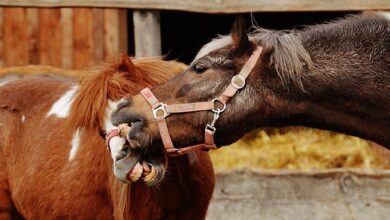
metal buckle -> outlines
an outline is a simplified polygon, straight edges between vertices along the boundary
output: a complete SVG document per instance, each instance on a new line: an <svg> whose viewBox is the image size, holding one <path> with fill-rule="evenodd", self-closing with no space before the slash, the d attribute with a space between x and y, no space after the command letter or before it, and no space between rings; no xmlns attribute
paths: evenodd
<svg viewBox="0 0 390 220"><path fill-rule="evenodd" d="M213 121L209 124L206 125L206 130L210 131L212 134L213 136L216 130L215 124L219 118L220 117L220 113L223 112L218 110L215 112L214 113Z"/></svg>
<svg viewBox="0 0 390 220"><path fill-rule="evenodd" d="M213 126L209 124L206 125L206 130L210 131L213 136L216 131L216 128Z"/></svg>
<svg viewBox="0 0 390 220"><path fill-rule="evenodd" d="M169 111L168 113L166 109L166 104L162 103L159 103L161 104L157 107L152 109L153 113L153 115L155 119L163 117L164 118L165 118L170 115ZM162 116L159 116L157 115L159 111L162 111Z"/></svg>
<svg viewBox="0 0 390 220"><path fill-rule="evenodd" d="M215 98L212 100L214 107L213 105L213 109L210 109L215 113L222 113L226 108L226 103L219 98ZM223 105L222 109L216 108L216 103L217 101Z"/></svg>
<svg viewBox="0 0 390 220"><path fill-rule="evenodd" d="M245 78L243 76L239 75L234 75L236 76L232 77L231 82L232 87L233 87L238 90L244 87L246 83L245 80Z"/></svg>

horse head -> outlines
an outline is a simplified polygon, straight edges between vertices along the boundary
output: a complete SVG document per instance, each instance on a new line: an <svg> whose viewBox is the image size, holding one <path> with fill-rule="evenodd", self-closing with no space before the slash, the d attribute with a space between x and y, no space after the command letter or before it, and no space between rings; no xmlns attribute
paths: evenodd
<svg viewBox="0 0 390 220"><path fill-rule="evenodd" d="M334 22L306 27L301 30L273 31L256 27L253 33L248 34L243 19L237 19L232 28L231 34L217 38L203 47L187 70L170 80L143 93L135 96L118 108L112 119L114 124L142 121L142 126L136 126L129 131L128 138L136 146L147 146L146 139L156 143L164 142L168 150L173 145L177 147L205 142L208 146L213 145L217 147L234 142L248 131L256 127L273 126L298 125L336 131L375 141L386 146L389 145L389 100L386 96L389 90L389 78L389 22L385 17L373 14L351 16ZM169 130L170 138L166 137Z"/></svg>
<svg viewBox="0 0 390 220"><path fill-rule="evenodd" d="M107 67L103 71L99 70L94 70L82 76L73 99L70 112L67 118L67 127L74 129L89 129L102 133L107 132L114 128L110 120L111 114L124 97L130 97L138 93L142 88L160 83L172 77L178 70L182 68L179 63L173 62L163 61L159 59L138 59L132 60L126 55L121 55L120 59ZM122 143L118 149L110 149L114 162L113 170L115 175L124 181L129 182L128 172L143 161L150 166L157 169L158 177L148 182L149 185L153 185L161 181L166 168L167 162L165 153L157 148L146 150L131 149Z"/></svg>
<svg viewBox="0 0 390 220"><path fill-rule="evenodd" d="M244 20L240 18L234 22L230 35L217 38L202 48L190 66L182 73L167 82L152 88L152 93L161 101L169 106L169 104L202 102L213 102L214 109L221 109L226 104L224 111L220 113L219 119L215 121L215 143L217 147L234 142L249 130L256 126L259 120L272 118L269 109L280 108L284 103L275 101L275 94L268 88L276 85L280 91L285 91L285 87L280 82L279 72L275 70L274 65L289 65L301 56L284 58L285 63L272 63L275 55L279 55L285 51L274 51L282 48L275 47L279 41L269 45L265 38L277 38L278 33L267 31L260 40L248 35ZM132 128L128 135L136 146L146 146L150 143L144 142L151 139L153 143L161 143L159 130L149 105L141 95L136 95L127 102L122 104L115 112L112 117L114 124L141 122L145 126ZM204 142L204 128L213 121L215 114L211 111L199 111L195 112L171 115L165 119L172 139L175 146L182 146ZM244 67L249 59L252 59L252 68L247 73L247 79L242 82L246 84L243 88L239 88L236 94L231 97L229 101L225 101L224 91L238 78L234 78ZM244 116L246 121L250 120L253 123L242 123ZM254 51L259 55L255 58L251 58ZM285 83L290 83L287 78ZM299 88L299 82L295 85ZM292 62L286 59L293 59Z"/></svg>

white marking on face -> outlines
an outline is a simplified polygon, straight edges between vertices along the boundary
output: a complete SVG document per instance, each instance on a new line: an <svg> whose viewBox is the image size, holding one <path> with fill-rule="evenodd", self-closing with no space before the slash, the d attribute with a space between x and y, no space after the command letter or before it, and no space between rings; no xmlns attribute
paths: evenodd
<svg viewBox="0 0 390 220"><path fill-rule="evenodd" d="M111 116L112 112L116 109L119 103L123 101L123 99L122 99L118 101L114 101L108 100L108 106L106 108L106 112L104 122L104 127L105 131L110 131L116 128L111 122Z"/></svg>
<svg viewBox="0 0 390 220"><path fill-rule="evenodd" d="M126 139L119 137L114 137L110 139L109 146L111 154L113 161L117 161L115 159L125 144L126 143Z"/></svg>
<svg viewBox="0 0 390 220"><path fill-rule="evenodd" d="M224 65L230 63L232 63L232 61L223 56L212 57L208 56L206 57L213 63L215 63L219 65Z"/></svg>
<svg viewBox="0 0 390 220"><path fill-rule="evenodd" d="M106 111L104 123L104 128L107 132L117 128L111 122L111 115L113 111L117 109L118 104L124 100L122 99L118 101L113 101L109 100L108 102L108 106L106 107ZM124 147L122 146L126 143L126 139L119 137L114 137L110 139L109 146L111 153L112 160L115 161L115 159L119 153L119 151Z"/></svg>
<svg viewBox="0 0 390 220"><path fill-rule="evenodd" d="M232 44L232 37L229 35L225 36L221 36L213 40L207 44L202 47L196 56L194 60L195 61L202 57L206 56L208 54L212 51L222 48L230 44Z"/></svg>
<svg viewBox="0 0 390 220"><path fill-rule="evenodd" d="M68 160L71 161L75 158L76 155L80 145L80 129L77 129L75 133L74 132L73 137L71 141L71 151L70 149Z"/></svg>
<svg viewBox="0 0 390 220"><path fill-rule="evenodd" d="M79 87L80 86L74 86L69 90L54 103L51 108L47 115L47 117L54 115L59 118L66 118L69 114L71 105L73 101L74 96L77 91Z"/></svg>
<svg viewBox="0 0 390 220"><path fill-rule="evenodd" d="M22 114L21 121L23 123L24 123L26 119L27 118L23 115Z"/></svg>
<svg viewBox="0 0 390 220"><path fill-rule="evenodd" d="M389 21L390 19L390 12L383 11L380 11L376 12L376 13L381 15L388 19Z"/></svg>

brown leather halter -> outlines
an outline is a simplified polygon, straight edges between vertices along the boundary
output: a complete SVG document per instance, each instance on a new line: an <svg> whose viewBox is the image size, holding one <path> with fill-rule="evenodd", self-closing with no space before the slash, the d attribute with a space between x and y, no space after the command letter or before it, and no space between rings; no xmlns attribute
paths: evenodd
<svg viewBox="0 0 390 220"><path fill-rule="evenodd" d="M231 79L231 83L229 85L219 97L207 102L202 102L179 104L172 104L168 105L162 102L159 102L149 88L145 88L140 92L152 107L153 115L157 122L162 141L166 151L169 156L180 156L194 151L200 149L216 149L216 146L214 142L214 135L216 131L215 124L219 118L221 113L225 112L227 101L236 94L236 92L244 87L246 78L248 77L258 60L262 51L262 47L257 47L244 65L240 72ZM214 117L211 123L207 124L205 130L205 143L179 148L174 147L168 129L165 118L172 114L199 111L206 111L210 110L214 113ZM217 103L222 104L222 108L217 108Z"/></svg>

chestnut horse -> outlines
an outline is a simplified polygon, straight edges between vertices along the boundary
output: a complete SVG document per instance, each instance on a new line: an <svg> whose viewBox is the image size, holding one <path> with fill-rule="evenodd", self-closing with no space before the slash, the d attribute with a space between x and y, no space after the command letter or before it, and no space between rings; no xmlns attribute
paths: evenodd
<svg viewBox="0 0 390 220"><path fill-rule="evenodd" d="M235 141L251 129L266 126L275 126L298 125L330 130L357 136L374 141L390 149L390 20L381 14L370 13L346 17L330 23L304 27L300 30L274 31L258 28L252 33L248 34L243 19L238 19L233 26L231 34L215 39L201 49L189 68L171 80L155 87L151 90L158 100L168 104L202 102L209 102L214 98L221 97L215 104L222 105L227 95L225 88L234 87L232 78L238 74L245 64L253 62L254 66L249 69L246 85L237 92L227 103L224 112L220 106L219 118L215 124L215 142L217 146L227 145ZM124 102L113 116L113 124L143 121L146 128L132 129L128 135L129 141L138 145L147 146L142 139L152 139L155 145L160 141L159 130L151 112L151 108L142 95L136 95L128 103ZM206 124L213 122L213 114L210 110L190 113L172 114L165 118L174 146L183 146L200 143L207 140L204 135ZM261 51L259 58L252 59ZM133 120L128 120L130 114Z"/></svg>
<svg viewBox="0 0 390 220"><path fill-rule="evenodd" d="M208 152L196 152L198 163L189 164L187 157L169 158L168 173L153 187L147 187L143 181L128 184L120 181L112 174L113 163L104 141L99 132L111 126L109 122L110 106L124 96L136 94L143 86L150 86L171 78L178 69L175 63L154 59L134 60L134 64L127 56L122 56L120 60L102 71L96 70L83 76L78 84L51 79L34 79L12 81L0 84L0 219L24 218L29 219L204 219L213 190L215 179ZM155 157L148 163L162 163L165 159L163 154L160 159ZM118 162L114 156L114 163ZM146 155L144 160L149 160Z"/></svg>

